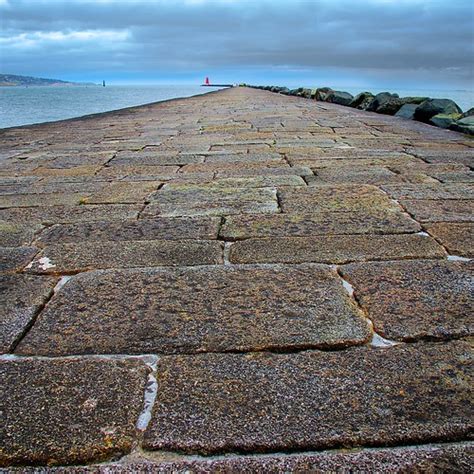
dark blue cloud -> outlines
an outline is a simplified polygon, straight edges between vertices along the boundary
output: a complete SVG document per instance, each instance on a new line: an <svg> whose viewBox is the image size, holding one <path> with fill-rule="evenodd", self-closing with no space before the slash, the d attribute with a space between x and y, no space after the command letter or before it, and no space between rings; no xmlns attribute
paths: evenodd
<svg viewBox="0 0 474 474"><path fill-rule="evenodd" d="M124 80L193 80L206 72L227 80L266 80L288 78L318 78L325 80L342 76L346 82L395 81L406 84L423 82L451 86L468 86L473 79L473 7L471 1L411 0L394 0L246 1L210 1L58 0L0 0L1 32L0 36L1 68L4 72L74 78L111 77Z"/></svg>

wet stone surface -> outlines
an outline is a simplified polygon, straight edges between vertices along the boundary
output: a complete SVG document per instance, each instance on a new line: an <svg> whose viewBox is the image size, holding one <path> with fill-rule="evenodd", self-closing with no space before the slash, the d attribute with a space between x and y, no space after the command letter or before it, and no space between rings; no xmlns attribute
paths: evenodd
<svg viewBox="0 0 474 474"><path fill-rule="evenodd" d="M220 453L240 451L266 451L301 450L364 445L390 445L413 442L462 439L469 431L470 400L469 371L470 346L464 342L452 342L444 344L403 345L384 350L367 347L333 352L308 351L296 354L211 354L162 358L157 365L160 385L151 423L145 434L145 448L150 449L180 450L189 453Z"/></svg>
<svg viewBox="0 0 474 474"><path fill-rule="evenodd" d="M365 342L370 336L369 326L344 289L336 273L325 266L304 265L297 267L273 266L251 267L201 267L197 268L126 270L84 274L72 278L52 300L16 351L22 354L59 355L93 353L177 353L240 351L271 349L285 350L309 347L342 347Z"/></svg>
<svg viewBox="0 0 474 474"><path fill-rule="evenodd" d="M375 330L386 338L397 340L417 340L423 338L449 339L473 334L472 308L474 303L474 264L466 262L434 261L408 261L404 262L390 262L357 264L341 267L342 274L353 286L358 300L374 324Z"/></svg>
<svg viewBox="0 0 474 474"><path fill-rule="evenodd" d="M0 466L20 464L69 464L103 460L115 455L129 452L136 436L135 425L143 406L143 392L149 369L139 360L70 359L43 360L26 358L0 361L0 370L3 382L0 394L0 400L3 419L1 426L2 447L0 451Z"/></svg>

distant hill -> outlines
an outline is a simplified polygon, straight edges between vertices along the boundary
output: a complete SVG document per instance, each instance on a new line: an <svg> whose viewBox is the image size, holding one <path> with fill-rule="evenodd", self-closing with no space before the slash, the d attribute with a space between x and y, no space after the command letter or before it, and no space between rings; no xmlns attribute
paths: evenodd
<svg viewBox="0 0 474 474"><path fill-rule="evenodd" d="M92 83L79 83L59 80L57 79L49 79L27 76L4 74L0 74L0 86L46 86L69 85L95 85Z"/></svg>

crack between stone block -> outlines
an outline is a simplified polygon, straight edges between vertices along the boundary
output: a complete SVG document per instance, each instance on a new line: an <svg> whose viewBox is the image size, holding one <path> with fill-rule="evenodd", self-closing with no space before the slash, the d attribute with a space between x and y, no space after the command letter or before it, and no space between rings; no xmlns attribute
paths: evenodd
<svg viewBox="0 0 474 474"><path fill-rule="evenodd" d="M39 306L37 310L23 330L21 334L17 337L11 345L9 351L11 353L13 353L21 342L23 340L34 325L42 312L57 292L66 284L70 277L66 276L62 276L57 282L54 288L51 289L44 302Z"/></svg>
<svg viewBox="0 0 474 474"><path fill-rule="evenodd" d="M386 348L395 346L401 343L397 341L388 340L376 332L374 324L367 311L363 306L360 301L353 286L344 276L339 266L335 265L333 268L339 277L341 281L344 288L349 296L351 300L356 306L367 322L371 331L372 336L369 343L373 347L382 348Z"/></svg>

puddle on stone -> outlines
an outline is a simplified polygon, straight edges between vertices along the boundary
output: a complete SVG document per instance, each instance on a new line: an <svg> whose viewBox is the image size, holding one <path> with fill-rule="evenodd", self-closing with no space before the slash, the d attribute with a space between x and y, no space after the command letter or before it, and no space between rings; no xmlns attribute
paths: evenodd
<svg viewBox="0 0 474 474"><path fill-rule="evenodd" d="M224 265L231 265L231 263L229 259L230 253L230 247L235 243L233 242L225 242L224 245L224 252L223 257L224 261Z"/></svg>
<svg viewBox="0 0 474 474"><path fill-rule="evenodd" d="M385 348L392 347L399 344L398 342L392 341L384 338L375 332L374 331L370 344L371 346L381 348Z"/></svg>
<svg viewBox="0 0 474 474"><path fill-rule="evenodd" d="M141 431L145 431L151 419L152 415L152 411L155 401L158 389L157 379L153 374L149 374L147 383L145 388L144 401L144 407L139 417L136 425L137 429Z"/></svg>
<svg viewBox="0 0 474 474"><path fill-rule="evenodd" d="M73 277L69 276L62 276L56 285L53 290L54 293L56 293Z"/></svg>
<svg viewBox="0 0 474 474"><path fill-rule="evenodd" d="M453 255L448 255L446 260L453 261L469 262L473 259L464 257Z"/></svg>
<svg viewBox="0 0 474 474"><path fill-rule="evenodd" d="M430 237L430 236L427 232L423 231L419 231L421 232L418 232L414 235L419 235L425 237Z"/></svg>

